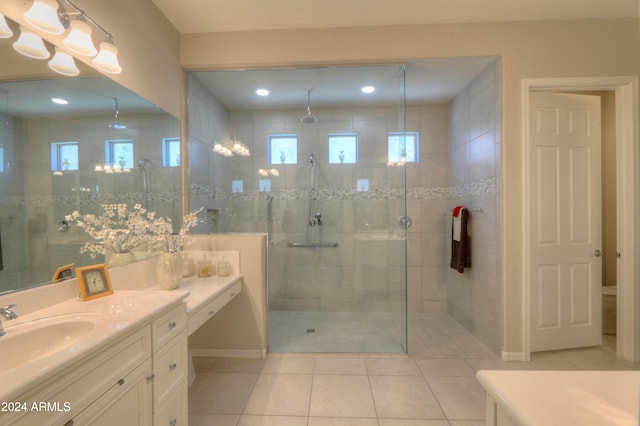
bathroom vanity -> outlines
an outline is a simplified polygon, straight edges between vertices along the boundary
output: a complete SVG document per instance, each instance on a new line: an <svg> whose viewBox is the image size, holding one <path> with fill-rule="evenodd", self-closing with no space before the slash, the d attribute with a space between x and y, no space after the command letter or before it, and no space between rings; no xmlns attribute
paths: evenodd
<svg viewBox="0 0 640 426"><path fill-rule="evenodd" d="M8 425L60 424L69 425L102 424L131 424L131 419L137 419L136 424L185 424L187 417L187 314L184 299L189 292L119 291L112 295L86 302L74 299L21 316L12 323L4 323L7 334L0 343L5 353L14 349L22 356L0 374L3 385L0 389L0 423ZM28 341L36 341L32 348L28 347Z"/></svg>
<svg viewBox="0 0 640 426"><path fill-rule="evenodd" d="M128 425L135 418L140 425L186 425L188 417L188 364L187 337L214 315L241 292L241 275L236 274L228 277L186 280L179 290L167 292L153 289L138 291L117 291L112 295L86 302L74 299L25 315L5 324L6 335L0 343L0 348L10 354L0 366L0 379L4 385L0 389L0 424L21 425L48 424L83 425L87 424Z"/></svg>
<svg viewBox="0 0 640 426"><path fill-rule="evenodd" d="M579 425L583 426L618 425L638 425L638 413L640 401L640 371L488 371L481 370L475 375L487 393L487 405L486 424L507 426L516 425Z"/></svg>

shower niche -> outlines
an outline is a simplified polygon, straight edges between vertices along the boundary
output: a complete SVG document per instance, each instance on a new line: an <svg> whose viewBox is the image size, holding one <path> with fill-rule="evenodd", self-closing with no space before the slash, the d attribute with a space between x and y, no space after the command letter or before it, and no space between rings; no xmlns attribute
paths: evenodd
<svg viewBox="0 0 640 426"><path fill-rule="evenodd" d="M219 210L219 231L224 232L264 232L268 234L268 288L270 336L269 349L273 352L400 353L407 352L406 261L406 228L398 227L397 218L406 215L406 170L399 165L388 166L389 134L405 133L404 65L193 72L189 75L190 196L191 209L197 206ZM222 156L212 151L216 143L231 148L236 141L248 146L251 156ZM254 89L269 85L269 97L255 97ZM360 91L365 82L376 90L367 94ZM243 192L238 192L230 182L243 181ZM275 146L273 141L290 145Z"/></svg>

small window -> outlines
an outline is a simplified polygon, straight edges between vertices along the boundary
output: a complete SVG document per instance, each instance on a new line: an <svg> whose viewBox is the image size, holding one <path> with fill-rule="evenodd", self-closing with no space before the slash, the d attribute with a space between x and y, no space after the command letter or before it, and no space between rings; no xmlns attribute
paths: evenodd
<svg viewBox="0 0 640 426"><path fill-rule="evenodd" d="M123 169L132 169L134 166L133 143L131 140L107 140L105 143L105 163L112 166L119 167Z"/></svg>
<svg viewBox="0 0 640 426"><path fill-rule="evenodd" d="M355 133L334 133L328 135L329 149L329 163L334 164L357 163L357 156L358 152L357 148L358 142L358 135Z"/></svg>
<svg viewBox="0 0 640 426"><path fill-rule="evenodd" d="M271 180L269 179L260 179L259 182L259 188L260 192L271 192Z"/></svg>
<svg viewBox="0 0 640 426"><path fill-rule="evenodd" d="M232 180L232 193L242 193L243 191L243 180Z"/></svg>
<svg viewBox="0 0 640 426"><path fill-rule="evenodd" d="M269 147L268 148L268 160L269 164L297 164L297 160L298 156L297 151L297 135L293 134L287 135L269 135L268 140Z"/></svg>
<svg viewBox="0 0 640 426"><path fill-rule="evenodd" d="M4 163L5 165L4 158L4 146L2 145L0 145L0 172L4 172Z"/></svg>
<svg viewBox="0 0 640 426"><path fill-rule="evenodd" d="M163 138L162 143L163 163L163 167L180 167L180 138Z"/></svg>
<svg viewBox="0 0 640 426"><path fill-rule="evenodd" d="M78 142L55 142L51 144L51 170L55 171L79 170L78 151Z"/></svg>
<svg viewBox="0 0 640 426"><path fill-rule="evenodd" d="M388 136L388 161L393 163L400 162L418 162L419 154L419 136L418 132L391 132Z"/></svg>

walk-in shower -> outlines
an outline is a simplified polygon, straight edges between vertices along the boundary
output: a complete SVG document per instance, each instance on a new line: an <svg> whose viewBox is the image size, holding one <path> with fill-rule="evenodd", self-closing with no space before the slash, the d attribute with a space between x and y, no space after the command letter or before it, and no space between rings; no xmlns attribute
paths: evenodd
<svg viewBox="0 0 640 426"><path fill-rule="evenodd" d="M222 232L268 232L268 291L269 351L277 352L407 353L407 304L406 229L398 227L398 217L406 216L405 168L401 165L389 166L389 135L405 132L404 66L388 66L191 72L190 95L202 105L224 105L210 110L210 115L199 113L190 116L189 128L212 130L205 135L224 143L232 135L250 148L251 157L228 157L212 154L210 170L191 169L192 201L213 200L207 208L220 209ZM245 90L256 85L270 83L270 97L253 100ZM375 92L364 96L360 89L365 81L376 86ZM204 158L192 158L191 164L201 164ZM301 93L306 93L306 105L301 102ZM301 108L306 108L306 114L301 117Z"/></svg>

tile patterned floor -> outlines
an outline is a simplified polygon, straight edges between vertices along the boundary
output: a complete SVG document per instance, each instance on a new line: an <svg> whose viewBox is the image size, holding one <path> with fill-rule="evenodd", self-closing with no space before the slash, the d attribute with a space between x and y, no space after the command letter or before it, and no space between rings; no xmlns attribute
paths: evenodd
<svg viewBox="0 0 640 426"><path fill-rule="evenodd" d="M640 366L617 358L609 349L593 348L535 353L530 362L504 362L446 314L411 315L409 334L409 356L288 354L271 354L264 360L194 358L197 377L189 392L190 426L243 426L477 426L485 424L485 393L473 376L478 369L638 370Z"/></svg>

